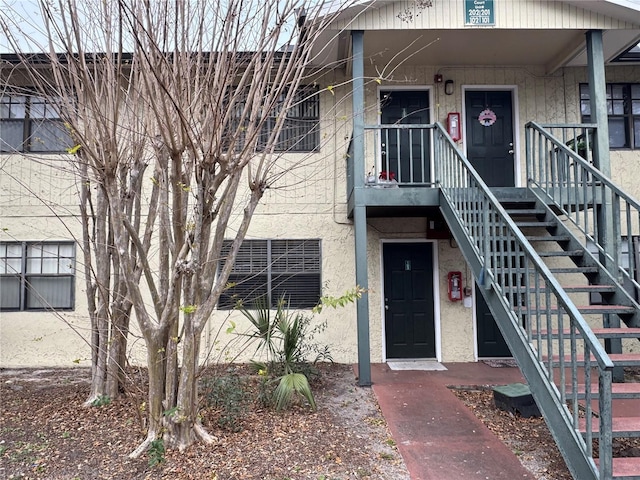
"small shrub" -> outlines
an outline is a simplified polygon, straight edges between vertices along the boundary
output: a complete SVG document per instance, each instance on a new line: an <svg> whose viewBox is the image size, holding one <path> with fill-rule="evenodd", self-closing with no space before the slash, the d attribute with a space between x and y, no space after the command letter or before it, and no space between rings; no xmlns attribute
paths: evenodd
<svg viewBox="0 0 640 480"><path fill-rule="evenodd" d="M248 408L248 395L245 384L241 378L235 374L230 374L210 379L205 382L205 388L207 405L215 409L219 412L217 423L219 427L232 432L238 432L242 430L242 420Z"/></svg>
<svg viewBox="0 0 640 480"><path fill-rule="evenodd" d="M91 406L95 407L99 407L108 405L111 403L111 399L109 396L105 395L100 395L91 402Z"/></svg>
<svg viewBox="0 0 640 480"><path fill-rule="evenodd" d="M266 362L251 361L254 367L260 375L268 376L271 380L261 384L260 395L266 394L271 383L277 383L268 403L275 405L278 410L285 409L291 405L294 395L299 395L305 398L313 410L317 408L310 384L310 380L319 373L314 364L321 361L333 361L328 346L318 344L314 338L328 327L328 319L313 326L313 316L289 311L285 293L279 300L274 310L265 296L257 299L251 309L246 308L241 301L235 307L252 323L253 331L244 335L258 342L256 353L266 356ZM313 313L320 313L324 307L338 308L355 301L364 291L358 287L340 297L322 297L320 303L313 309ZM267 404L266 397L262 397L262 403Z"/></svg>
<svg viewBox="0 0 640 480"><path fill-rule="evenodd" d="M274 385L271 379L265 374L260 376L259 382L257 388L256 400L258 404L264 407L271 407L273 403L274 391Z"/></svg>
<svg viewBox="0 0 640 480"><path fill-rule="evenodd" d="M148 451L148 464L150 467L154 467L166 461L164 454L165 454L165 450L164 443L162 438L158 438L151 442Z"/></svg>

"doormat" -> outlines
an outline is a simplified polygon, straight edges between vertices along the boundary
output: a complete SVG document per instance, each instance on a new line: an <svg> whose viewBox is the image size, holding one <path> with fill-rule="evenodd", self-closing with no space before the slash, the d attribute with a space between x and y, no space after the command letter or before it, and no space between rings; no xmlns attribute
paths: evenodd
<svg viewBox="0 0 640 480"><path fill-rule="evenodd" d="M482 362L491 367L494 368L517 367L517 362L513 359L488 359L486 360L482 360Z"/></svg>
<svg viewBox="0 0 640 480"><path fill-rule="evenodd" d="M406 370L427 371L444 371L448 369L445 366L438 362L434 360L395 360L393 361L388 361L387 364L391 370L395 370L399 371L401 370L408 371Z"/></svg>

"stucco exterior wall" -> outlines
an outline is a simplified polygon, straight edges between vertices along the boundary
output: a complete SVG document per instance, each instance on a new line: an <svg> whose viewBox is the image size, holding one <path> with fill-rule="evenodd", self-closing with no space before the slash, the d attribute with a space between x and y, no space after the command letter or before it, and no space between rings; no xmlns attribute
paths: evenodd
<svg viewBox="0 0 640 480"><path fill-rule="evenodd" d="M322 243L322 279L326 294L338 295L355 286L355 254L352 222L346 218L346 153L351 133L351 87L347 76L337 70L324 79L323 85L334 85L333 91L321 93L321 147L318 152L306 155L283 155L278 161L279 173L284 173L260 202L247 238L320 238ZM560 70L552 75L545 75L542 68L533 66L465 67L401 67L378 84L380 66L372 58L366 68L366 124L376 124L379 116L378 93L380 89L396 87L423 87L429 90L433 121L445 122L448 111L463 112L464 88L513 88L516 125L516 158L520 165L520 184L525 185L523 128L530 119L543 123L579 122L578 83L586 81L586 70L581 68ZM25 158L3 155L3 173L0 177L0 241L68 240L80 236L80 224L77 218L77 190L66 164L53 158ZM76 359L86 366L89 355L88 339L89 329L81 256L78 249L76 263L76 309L72 312L0 312L0 366L72 365ZM473 282L460 253L452 240L433 241L436 289L435 321L438 359L446 362L475 360L475 334L473 309L447 300L446 272L462 271L466 285ZM426 218L369 219L368 242L370 334L372 361L384 360L381 248L385 241L425 241ZM317 340L330 346L335 361L354 362L357 358L355 306L350 305L340 310L326 310L316 321L328 320L328 328ZM640 183L635 180L640 151L617 151L611 153L613 178L634 195L640 198ZM239 313L220 311L213 315L203 342L203 357L210 353L212 358L226 355L223 349L229 337L224 334L215 342L217 331L232 318L241 332L246 324ZM640 78L640 66L607 68L607 82L637 82ZM454 81L454 95L444 95L443 86L432 83L436 73ZM131 359L140 361L145 357L140 337L133 337ZM365 167L369 169L374 160L373 155ZM55 217L54 212L64 221L64 225Z"/></svg>
<svg viewBox="0 0 640 480"><path fill-rule="evenodd" d="M81 225L78 218L78 197L72 171L64 156L55 155L23 157L16 155L3 155L0 179L0 241L69 241L81 238ZM86 365L90 355L88 344L90 333L84 284L82 273L82 254L76 247L75 307L73 311L45 312L0 312L0 366L7 367L49 365L61 366Z"/></svg>
<svg viewBox="0 0 640 480"><path fill-rule="evenodd" d="M346 217L345 179L346 175L345 164L335 160L341 151L343 161L348 147L351 118L338 97L325 92L321 96L321 138L319 151L307 154L286 154L278 158L272 175L277 179L260 202L246 238L320 238L322 243L322 274L323 294L338 296L355 286L353 242L351 222ZM48 155L40 156L2 155L3 169L0 178L0 241L81 240L78 190L72 169L66 156ZM75 303L74 311L50 313L29 311L0 313L0 367L89 365L90 360L90 328L84 284L82 254L78 246L76 252ZM351 362L356 358L355 306L351 305L338 310L328 309L313 322L328 321L328 328L316 340L330 346L334 361ZM248 324L238 312L218 311L212 317L203 339L202 360L227 359L239 352L223 348L235 337L225 333L226 328L216 337L221 325L229 325L229 319L237 322L236 332L244 332ZM137 331L134 313L128 357L132 363L143 363L145 359L144 343ZM239 359L248 360L254 351L245 350ZM240 219L240 213L231 223ZM327 82L334 80L329 76Z"/></svg>

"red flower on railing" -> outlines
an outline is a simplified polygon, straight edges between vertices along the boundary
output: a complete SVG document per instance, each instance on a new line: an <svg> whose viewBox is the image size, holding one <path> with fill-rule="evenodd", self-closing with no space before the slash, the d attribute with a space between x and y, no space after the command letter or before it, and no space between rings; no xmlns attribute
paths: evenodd
<svg viewBox="0 0 640 480"><path fill-rule="evenodd" d="M381 171L379 177L380 180L387 180L392 181L390 180L395 180L395 172L393 172Z"/></svg>

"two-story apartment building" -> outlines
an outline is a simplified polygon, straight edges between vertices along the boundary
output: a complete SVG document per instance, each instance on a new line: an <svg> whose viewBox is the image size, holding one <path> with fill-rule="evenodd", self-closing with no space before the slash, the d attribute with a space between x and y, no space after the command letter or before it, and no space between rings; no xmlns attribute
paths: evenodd
<svg viewBox="0 0 640 480"><path fill-rule="evenodd" d="M233 310L229 295L289 294L292 308L310 309L323 292L335 295L359 284L366 292L356 305L325 313L329 326L317 340L329 344L334 361L358 362L361 384L370 383L370 363L399 359L431 359L442 362L465 362L515 356L549 422L561 425L556 436L577 447L566 447L574 472L596 471L590 450L577 438L578 422L563 406L569 395L553 376L554 366L575 372L578 353L589 352L598 360L600 418L610 409L613 366L636 366L639 334L638 279L640 220L638 169L640 162L640 2L632 0L439 0L401 1L381 0L359 4L342 12L313 53L324 74L308 86L321 92L288 114L293 122L319 127L302 129L296 152L283 155L281 183L264 194L231 277L236 287L223 297L209 325L202 352L213 352L221 323L242 317ZM46 101L5 92L0 103L0 366L59 366L89 363L89 327L77 238L81 238L77 184L69 167L65 140L51 134L58 119ZM609 477L611 465L601 449L601 471ZM130 344L133 359L143 352L134 335ZM601 423L600 429L611 431L611 424Z"/></svg>
<svg viewBox="0 0 640 480"><path fill-rule="evenodd" d="M634 174L640 146L640 7L632 2L499 1L474 2L449 0L417 3L378 1L345 11L325 45L318 49L317 62L330 68L319 89L332 85L308 105L307 113L320 124L319 134L302 147L314 152L304 170L296 169L282 179L282 187L266 195L249 231L247 255L264 255L268 251L287 251L297 241L306 240L304 251L310 261L302 276L292 276L287 289L296 291L292 306L306 308L314 302L322 289L335 294L363 281L355 277L356 261L366 261L368 352L373 362L397 358L430 358L448 362L510 355L481 296L475 293L475 280L439 209L439 199L433 153L424 131L366 129L363 137L365 158L363 171L347 171L354 118L370 125L442 123L487 184L493 187L526 187L524 124L531 120L543 124L590 123L589 80L586 31L602 32L612 178L631 193L640 194ZM2 365L63 365L86 356L86 308L74 244L80 233L77 193L63 155L67 145L46 136L48 125L55 123L55 112L36 100L4 94L2 100L1 256L2 260ZM334 314L326 339L338 361L355 362L357 342L356 310L349 308ZM412 256L404 266L417 283L405 292L393 292L398 283L393 260L407 252ZM354 116L352 103L357 53L363 58L361 106L363 117ZM365 236L354 249L361 194L365 195ZM352 32L360 32L361 52L355 50ZM55 313L43 310L45 303L57 308ZM267 285L268 275L283 273L269 270L262 278Z"/></svg>

